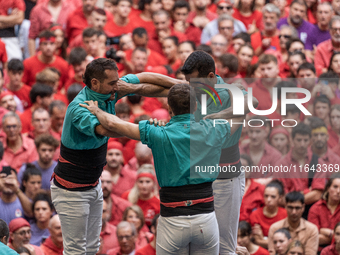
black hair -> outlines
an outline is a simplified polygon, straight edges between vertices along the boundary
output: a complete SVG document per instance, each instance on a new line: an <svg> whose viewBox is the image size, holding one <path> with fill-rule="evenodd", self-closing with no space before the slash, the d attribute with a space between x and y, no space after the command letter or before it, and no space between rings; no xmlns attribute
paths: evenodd
<svg viewBox="0 0 340 255"><path fill-rule="evenodd" d="M107 76L105 72L107 70L113 70L118 71L118 68L115 61L111 59L102 58L98 58L89 63L86 68L85 73L83 76L83 81L90 90L92 85L91 82L93 78L94 80L94 78L98 80L102 83L106 78L107 80Z"/></svg>
<svg viewBox="0 0 340 255"><path fill-rule="evenodd" d="M34 197L34 198L32 202L32 211L34 214L34 209L37 202L39 201L43 201L47 202L49 207L50 207L51 211L54 211L54 207L50 197L47 193L43 192L39 193Z"/></svg>
<svg viewBox="0 0 340 255"><path fill-rule="evenodd" d="M297 72L298 73L302 70L310 70L315 74L316 74L316 70L314 65L313 64L308 62L305 62L303 63L298 67Z"/></svg>
<svg viewBox="0 0 340 255"><path fill-rule="evenodd" d="M284 194L284 187L282 182L278 180L274 180L270 182L266 185L266 188L276 188L278 192L279 196L283 196Z"/></svg>
<svg viewBox="0 0 340 255"><path fill-rule="evenodd" d="M9 234L9 229L5 221L1 219L0 220L0 240L4 238L2 237L7 237L8 240ZM4 244L7 245L7 243Z"/></svg>
<svg viewBox="0 0 340 255"><path fill-rule="evenodd" d="M291 233L290 235L289 229L285 228L281 228L277 230L274 232L274 234L279 233L281 233L285 235L288 240L292 239L291 238Z"/></svg>
<svg viewBox="0 0 340 255"><path fill-rule="evenodd" d="M24 193L25 191L25 186L23 184L24 181L27 182L31 176L35 175L39 176L43 176L42 175L41 171L32 164L28 163L26 164L26 168L23 174L23 176L21 182L20 188Z"/></svg>
<svg viewBox="0 0 340 255"><path fill-rule="evenodd" d="M179 43L179 40L177 36L168 36L170 37L166 37L163 42L166 40L172 40L174 44L178 47Z"/></svg>
<svg viewBox="0 0 340 255"><path fill-rule="evenodd" d="M32 88L29 94L30 99L33 105L35 103L38 96L39 96L42 98L46 97L50 97L53 93L53 88L50 86L43 84L39 83L36 83Z"/></svg>
<svg viewBox="0 0 340 255"><path fill-rule="evenodd" d="M297 87L296 83L295 83L291 81L284 80L279 82L278 82L275 87L277 87L277 94L279 101L281 98L282 88L295 88Z"/></svg>
<svg viewBox="0 0 340 255"><path fill-rule="evenodd" d="M7 67L8 71L16 72L20 72L24 70L24 66L22 61L18 59L12 59L8 62Z"/></svg>
<svg viewBox="0 0 340 255"><path fill-rule="evenodd" d="M288 104L286 107L286 114L290 113L294 114L298 113L300 117L301 111L296 105L292 104Z"/></svg>
<svg viewBox="0 0 340 255"><path fill-rule="evenodd" d="M296 134L305 135L309 135L307 136L311 137L311 128L306 124L302 122L300 123L298 123L295 127L294 126L292 130L292 134L291 134L293 139L295 138Z"/></svg>
<svg viewBox="0 0 340 255"><path fill-rule="evenodd" d="M143 27L138 27L134 29L132 33L132 36L136 35L141 38L142 37L144 36L142 35L147 35L147 32L145 28Z"/></svg>
<svg viewBox="0 0 340 255"><path fill-rule="evenodd" d="M169 90L168 97L168 103L172 110L174 114L174 115L178 115L190 113L193 113L195 109L196 103L196 95L193 88L190 85L186 84L176 84Z"/></svg>
<svg viewBox="0 0 340 255"><path fill-rule="evenodd" d="M144 11L146 3L147 4L151 4L153 0L141 0L138 2L138 6L139 10Z"/></svg>
<svg viewBox="0 0 340 255"><path fill-rule="evenodd" d="M181 8L187 8L188 12L190 12L190 6L188 2L183 0L178 0L180 1L175 1L175 3L172 9L172 11L173 13L176 9Z"/></svg>
<svg viewBox="0 0 340 255"><path fill-rule="evenodd" d="M329 99L326 95L319 95L321 96L317 96L314 100L313 105L315 108L316 103L320 102L323 103L327 104L330 110L331 107L331 103Z"/></svg>
<svg viewBox="0 0 340 255"><path fill-rule="evenodd" d="M232 40L237 39L241 39L246 43L251 43L251 38L249 34L245 32L241 32L239 33L234 36L233 36Z"/></svg>
<svg viewBox="0 0 340 255"><path fill-rule="evenodd" d="M195 49L198 51L203 51L209 54L210 55L212 55L212 50L210 46L210 45L205 44L201 44Z"/></svg>
<svg viewBox="0 0 340 255"><path fill-rule="evenodd" d="M332 83L336 83L334 84L338 85L340 81L339 75L332 71L328 71L327 73L322 73L318 78L319 83L321 81L327 81L328 84Z"/></svg>
<svg viewBox="0 0 340 255"><path fill-rule="evenodd" d="M42 30L44 31L40 32L38 37L41 38L49 38L53 37L54 38L56 37L54 33L52 31L48 30Z"/></svg>
<svg viewBox="0 0 340 255"><path fill-rule="evenodd" d="M82 62L86 60L87 54L84 48L80 47L76 47L71 50L69 57L69 64L74 65L72 66L81 65Z"/></svg>
<svg viewBox="0 0 340 255"><path fill-rule="evenodd" d="M131 104L136 105L134 104L139 104L141 102L142 96L138 95L130 95L132 96L127 96L127 99Z"/></svg>
<svg viewBox="0 0 340 255"><path fill-rule="evenodd" d="M195 71L198 71L199 78L206 77L208 76L211 71L215 74L215 63L212 57L207 53L203 51L196 51L192 53L191 53L186 60L181 70L183 74L191 74Z"/></svg>
<svg viewBox="0 0 340 255"><path fill-rule="evenodd" d="M196 50L196 46L194 42L189 40L185 41L184 41L180 43L179 44L180 47L182 44L190 44L190 45L192 48L194 52Z"/></svg>
<svg viewBox="0 0 340 255"><path fill-rule="evenodd" d="M240 235L241 237L250 236L252 232L251 224L246 221L240 221L238 227L239 232L240 230Z"/></svg>
<svg viewBox="0 0 340 255"><path fill-rule="evenodd" d="M304 203L304 196L301 192L297 191L293 191L288 193L287 192L285 199L286 199L286 203L301 202L303 205Z"/></svg>
<svg viewBox="0 0 340 255"><path fill-rule="evenodd" d="M83 88L84 87L80 84L78 83L74 83L68 88L67 93L67 98L69 102L72 102L73 100L77 95Z"/></svg>
<svg viewBox="0 0 340 255"><path fill-rule="evenodd" d="M95 29L91 27L87 27L89 28L85 28L82 33L82 37L83 39L86 38L90 38L96 35L97 37L98 35L98 31Z"/></svg>
<svg viewBox="0 0 340 255"><path fill-rule="evenodd" d="M239 72L238 71L238 59L235 55L228 53L224 53L226 54L222 54L218 59L221 63L223 67L227 67L228 68L230 72L235 73Z"/></svg>

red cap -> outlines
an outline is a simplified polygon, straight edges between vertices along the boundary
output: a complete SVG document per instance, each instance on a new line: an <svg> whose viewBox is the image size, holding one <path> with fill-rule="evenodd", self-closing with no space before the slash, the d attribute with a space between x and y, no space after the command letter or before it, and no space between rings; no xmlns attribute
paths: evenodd
<svg viewBox="0 0 340 255"><path fill-rule="evenodd" d="M0 95L0 100L2 100L5 96L12 95L13 97L14 94L10 91L3 91Z"/></svg>
<svg viewBox="0 0 340 255"><path fill-rule="evenodd" d="M119 151L123 151L123 145L120 143L116 141L109 141L108 144L107 150L116 149L121 150Z"/></svg>
<svg viewBox="0 0 340 255"><path fill-rule="evenodd" d="M290 136L288 131L283 127L279 127L275 128L271 131L270 136L269 140L270 139L272 139L272 137L276 134L280 133L286 135L289 140L289 138Z"/></svg>

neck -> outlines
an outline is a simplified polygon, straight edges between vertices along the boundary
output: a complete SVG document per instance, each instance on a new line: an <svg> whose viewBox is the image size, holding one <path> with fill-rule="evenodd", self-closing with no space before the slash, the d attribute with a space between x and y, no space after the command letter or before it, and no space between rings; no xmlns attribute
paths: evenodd
<svg viewBox="0 0 340 255"><path fill-rule="evenodd" d="M265 141L264 141L258 145L254 145L250 143L249 146L250 151L252 152L259 153L263 151L265 146Z"/></svg>
<svg viewBox="0 0 340 255"><path fill-rule="evenodd" d="M324 156L326 154L327 150L327 143L326 146L322 147L324 148L319 149L315 148L316 147L312 145L312 151L320 157Z"/></svg>
<svg viewBox="0 0 340 255"><path fill-rule="evenodd" d="M113 176L118 175L121 171L122 167L120 164L117 168L113 168L107 167L107 169L111 174Z"/></svg>
<svg viewBox="0 0 340 255"><path fill-rule="evenodd" d="M241 7L240 12L244 13L248 13L251 12L251 11L250 7L246 8L248 7Z"/></svg>
<svg viewBox="0 0 340 255"><path fill-rule="evenodd" d="M334 48L339 49L340 47L340 42L334 42L332 39L332 44Z"/></svg>
<svg viewBox="0 0 340 255"><path fill-rule="evenodd" d="M196 10L196 16L205 16L206 12L206 9L202 10Z"/></svg>
<svg viewBox="0 0 340 255"><path fill-rule="evenodd" d="M18 139L9 141L7 139L7 146L11 148L12 150L18 148L22 146L22 139L19 135Z"/></svg>
<svg viewBox="0 0 340 255"><path fill-rule="evenodd" d="M49 1L49 3L48 4L53 7L59 7L62 3L62 1L55 2L53 1Z"/></svg>
<svg viewBox="0 0 340 255"><path fill-rule="evenodd" d="M87 18L91 15L92 11L92 10L89 12L85 10L84 9L83 7L83 13L86 18Z"/></svg>
<svg viewBox="0 0 340 255"><path fill-rule="evenodd" d="M53 160L49 161L51 162L46 163L42 162L39 158L38 161L38 165L43 169L47 169L52 166Z"/></svg>
<svg viewBox="0 0 340 255"><path fill-rule="evenodd" d="M7 203L11 203L15 201L17 198L17 196L13 193L2 193L1 198L3 201L3 202Z"/></svg>
<svg viewBox="0 0 340 255"><path fill-rule="evenodd" d="M49 224L49 223L48 219L46 222L38 222L37 220L36 225L37 225L39 229L47 229Z"/></svg>
<svg viewBox="0 0 340 255"><path fill-rule="evenodd" d="M144 201L146 201L152 198L153 197L153 193L152 192L149 194L144 195L140 194L139 196L139 200L140 199Z"/></svg>
<svg viewBox="0 0 340 255"><path fill-rule="evenodd" d="M300 220L296 222L291 222L289 219L288 217L288 219L289 227L293 229L294 230L298 228L300 224Z"/></svg>
<svg viewBox="0 0 340 255"><path fill-rule="evenodd" d="M23 83L22 82L18 85L13 85L10 81L7 85L7 88L12 91L17 91L22 87Z"/></svg>
<svg viewBox="0 0 340 255"><path fill-rule="evenodd" d="M119 15L115 15L114 20L115 23L119 26L125 26L129 21L130 20L126 17L123 17Z"/></svg>
<svg viewBox="0 0 340 255"><path fill-rule="evenodd" d="M294 151L294 148L292 151L292 157L296 160L298 161L303 159L304 161L307 152L303 154L300 154Z"/></svg>
<svg viewBox="0 0 340 255"><path fill-rule="evenodd" d="M321 31L326 31L327 30L328 32L329 28L329 25L328 24L324 25L318 23L318 26Z"/></svg>
<svg viewBox="0 0 340 255"><path fill-rule="evenodd" d="M152 13L150 11L146 10L145 10L141 13L141 17L145 20L148 21L152 20Z"/></svg>
<svg viewBox="0 0 340 255"><path fill-rule="evenodd" d="M46 56L42 54L41 53L38 57L43 63L47 64L52 62L54 58L54 55L50 57L48 56Z"/></svg>
<svg viewBox="0 0 340 255"><path fill-rule="evenodd" d="M339 200L333 200L329 198L328 197L327 205L331 207L337 207L339 204Z"/></svg>
<svg viewBox="0 0 340 255"><path fill-rule="evenodd" d="M265 206L264 209L268 214L272 215L276 215L278 211L278 207L277 206L275 207L271 207Z"/></svg>

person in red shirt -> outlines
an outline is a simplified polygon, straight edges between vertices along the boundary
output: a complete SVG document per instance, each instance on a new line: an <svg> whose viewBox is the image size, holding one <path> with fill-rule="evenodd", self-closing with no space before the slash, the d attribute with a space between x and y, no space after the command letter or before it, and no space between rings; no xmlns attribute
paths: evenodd
<svg viewBox="0 0 340 255"><path fill-rule="evenodd" d="M143 211L146 225L149 226L151 225L151 222L154 216L160 212L160 201L157 196L158 196L158 189L153 165L149 164L141 165L137 172L137 178L136 183L133 188L129 191L127 191L122 194L122 198L126 199L133 204L140 206Z"/></svg>
<svg viewBox="0 0 340 255"><path fill-rule="evenodd" d="M260 166L265 166L267 167L275 165L276 161L281 158L281 153L278 151L267 142L267 138L270 132L270 123L268 122L266 117L254 115L248 121L252 120L252 126L247 128L247 132L250 142L240 147L240 153L249 155L252 160L253 165ZM269 178L265 178L266 175L261 173L261 174L252 173L251 176L253 178L259 178L263 179L261 183L267 184L270 180ZM263 122L266 125L262 125ZM262 121L255 121L260 120Z"/></svg>
<svg viewBox="0 0 340 255"><path fill-rule="evenodd" d="M239 222L237 240L237 244L240 246L246 247L250 254L255 255L269 255L269 252L265 249L253 243L251 239L252 237L252 230L251 226L248 222L244 221L240 221L242 222Z"/></svg>
<svg viewBox="0 0 340 255"><path fill-rule="evenodd" d="M60 57L55 55L56 47L55 40L55 36L53 32L46 30L39 34L40 42L40 48L41 52L36 55L24 60L24 75L22 79L22 82L32 87L36 80L36 74L41 71L47 67L55 67L61 74L60 85L63 85L66 81L68 77L68 65L66 61Z"/></svg>
<svg viewBox="0 0 340 255"><path fill-rule="evenodd" d="M217 18L218 16L216 13L212 12L208 9L209 1L205 0L204 1L200 0L194 0L193 3L195 10L191 11L188 16L187 21L187 22L191 23L202 30L209 22Z"/></svg>
<svg viewBox="0 0 340 255"><path fill-rule="evenodd" d="M268 243L267 239L270 226L274 223L287 217L287 214L285 209L278 205L283 202L284 189L282 183L278 181L274 180L266 185L264 192L264 200L265 206L256 210L251 213L250 218L250 223L253 228L252 230L254 239L254 243L263 247L267 249L268 247Z"/></svg>
<svg viewBox="0 0 340 255"><path fill-rule="evenodd" d="M63 243L61 226L59 217L56 213L50 220L48 228L50 235L44 242L40 247L42 251L46 254L51 255L61 255L63 251Z"/></svg>
<svg viewBox="0 0 340 255"><path fill-rule="evenodd" d="M74 75L71 75L67 81L66 82L64 87L66 92L70 86L75 83L81 84L84 88L85 86L84 82L83 84L83 79L82 77L84 73L88 62L86 59L87 55L86 51L82 48L81 47L77 47L73 49L72 49L69 56L69 64L73 66Z"/></svg>
<svg viewBox="0 0 340 255"><path fill-rule="evenodd" d="M162 43L164 39L170 36L176 36L179 40L179 42L183 42L187 39L185 35L185 34L176 31L172 28L171 27L171 23L169 14L165 11L164 10L160 10L160 11L155 12L152 17L155 26L155 30L153 34L152 34L148 43L148 47L151 48L161 54L164 55L162 51Z"/></svg>
<svg viewBox="0 0 340 255"><path fill-rule="evenodd" d="M121 143L110 140L108 144L107 154L106 158L107 162L105 169L109 171L112 176L112 180L113 184L112 193L120 197L125 191L130 190L134 186L136 179L136 173L134 172L123 169L123 164L124 160L122 152L123 151L123 147Z"/></svg>
<svg viewBox="0 0 340 255"><path fill-rule="evenodd" d="M55 134L53 135L59 142L61 138L61 133L62 131L64 120L66 112L66 104L63 102L59 100L55 100L50 104L49 108L49 112L51 119L51 132L52 132Z"/></svg>
<svg viewBox="0 0 340 255"><path fill-rule="evenodd" d="M107 255L116 255L133 254L135 253L136 247L135 240L136 242L137 233L136 229L133 224L126 221L121 221L117 226L117 236L119 244L119 247L111 249L107 251Z"/></svg>
<svg viewBox="0 0 340 255"><path fill-rule="evenodd" d="M284 127L278 126L271 130L269 140L271 145L281 153L281 155L286 155L288 152L290 148L290 136L288 131Z"/></svg>
<svg viewBox="0 0 340 255"><path fill-rule="evenodd" d="M120 221L122 220L123 216L123 214L126 208L132 205L130 202L114 194L112 194L112 176L110 172L106 170L103 170L101 177L100 176L102 186L103 196L103 197L106 202L108 206L109 215L108 219L109 223L115 226L117 226Z"/></svg>
<svg viewBox="0 0 340 255"><path fill-rule="evenodd" d="M20 116L20 117L22 124L22 133L26 133L33 130L33 127L31 123L32 118L32 114L35 109L40 108L48 109L49 106L53 100L53 88L47 85L41 84L37 84L32 87L32 88L29 95L30 95L30 99L32 103L32 106L23 112Z"/></svg>
<svg viewBox="0 0 340 255"><path fill-rule="evenodd" d="M262 29L262 14L259 10L255 10L255 0L240 0L236 9L235 7L234 10L233 16L234 18L243 22L247 29L249 34L251 34L257 31Z"/></svg>
<svg viewBox="0 0 340 255"><path fill-rule="evenodd" d="M167 59L168 63L167 63L175 73L180 67L182 63L180 59L178 57L178 44L179 46L178 38L175 36L172 36L165 38L162 44L163 52Z"/></svg>
<svg viewBox="0 0 340 255"><path fill-rule="evenodd" d="M155 30L155 26L152 19L152 15L156 12L162 9L162 5L160 0L140 0L138 4L139 6L140 13L138 12L133 15L132 15L131 19L133 23L137 26L142 27L146 29L149 37L151 37Z"/></svg>
<svg viewBox="0 0 340 255"><path fill-rule="evenodd" d="M36 46L35 41L41 31L48 29L54 23L58 23L61 27L65 27L67 18L70 12L74 11L74 6L66 0L49 0L49 1L36 5L32 10L30 15L30 19L29 38L28 44L30 56L35 55L36 51Z"/></svg>
<svg viewBox="0 0 340 255"><path fill-rule="evenodd" d="M141 208L137 205L132 205L126 209L123 216L123 220L132 223L135 227L137 231L136 240L136 248L138 249L146 245L151 242L154 237L152 233L149 232L149 228L145 225L145 221L143 212Z"/></svg>
<svg viewBox="0 0 340 255"><path fill-rule="evenodd" d="M279 20L280 14L280 9L273 4L267 4L262 9L264 29L256 32L251 35L251 44L255 51L255 56L259 56L264 53L268 49L272 49L280 52L279 30L277 28L277 24Z"/></svg>
<svg viewBox="0 0 340 255"><path fill-rule="evenodd" d="M251 45L245 44L246 45L242 45L237 52L238 62L238 75L242 78L246 78L248 67L250 66L252 59L254 55L254 51Z"/></svg>
<svg viewBox="0 0 340 255"><path fill-rule="evenodd" d="M153 158L151 149L145 145L140 142L137 142L135 146L134 153L135 151L135 156L130 159L127 164L125 164L124 168L126 168L129 170L133 171L137 171L139 168L141 166L145 164L152 164L153 166ZM152 118L156 118L159 120L166 121L167 123L168 119L166 119L158 118L162 116L159 115L158 117L154 117ZM164 110L168 113L167 110L163 109Z"/></svg>
<svg viewBox="0 0 340 255"><path fill-rule="evenodd" d="M173 21L172 25L175 31L181 32L187 36L187 39L194 42L197 47L200 43L201 33L201 29L195 26L191 23L187 22L187 19L190 11L190 7L188 2L183 0L180 0L175 2L171 12Z"/></svg>
<svg viewBox="0 0 340 255"><path fill-rule="evenodd" d="M103 57L98 54L100 54L99 47L98 33L97 30L91 27L84 29L82 36L84 48L88 56L94 59L101 57Z"/></svg>
<svg viewBox="0 0 340 255"><path fill-rule="evenodd" d="M321 255L339 255L340 253L340 222L338 222L334 228L333 233L334 231L334 243L326 247L321 251Z"/></svg>
<svg viewBox="0 0 340 255"><path fill-rule="evenodd" d="M135 255L156 255L156 242L157 230L159 214L157 214L153 219L150 228L151 231L154 235L154 237L152 241L148 244L141 248L137 250L136 251Z"/></svg>
<svg viewBox="0 0 340 255"><path fill-rule="evenodd" d="M100 236L102 239L103 244L102 246L101 253L106 254L108 250L119 247L117 235L116 230L117 232L117 227L113 225L108 222L109 216L110 218L110 213L108 205L106 201L104 199L103 203L102 224L102 226Z"/></svg>
<svg viewBox="0 0 340 255"><path fill-rule="evenodd" d="M0 38L0 60L1 66L2 68L7 65L6 64L6 63L8 59L7 57L6 46L1 40Z"/></svg>
<svg viewBox="0 0 340 255"><path fill-rule="evenodd" d="M340 105L336 105L338 104L331 106L330 115L330 125L328 128L329 135L328 144L329 147L332 148L338 145L340 140Z"/></svg>
<svg viewBox="0 0 340 255"><path fill-rule="evenodd" d="M2 91L0 95L0 106L10 111L15 112L16 112L17 108L17 105L14 98L14 94L12 92L8 91Z"/></svg>
<svg viewBox="0 0 340 255"><path fill-rule="evenodd" d="M137 24L132 21L129 16L131 11L132 0L118 0L115 8L116 10L113 20L113 25L111 26L109 31L115 36L119 36L123 34L130 33L131 33Z"/></svg>
<svg viewBox="0 0 340 255"><path fill-rule="evenodd" d="M339 193L340 185L340 176L337 172L329 179L325 187L324 192L322 199L317 202L310 208L308 216L308 221L315 224L319 230L319 245L323 246L331 244L333 234L334 234L333 230L336 225L339 221L340 217L340 191Z"/></svg>
<svg viewBox="0 0 340 255"><path fill-rule="evenodd" d="M262 207L264 204L264 199L263 197L265 186L261 184L254 181L254 179L249 178L250 172L246 172L246 177L245 188L240 209L240 215L239 220L242 221L249 221L249 217L253 210L255 210L258 208ZM252 167L252 163L251 158L247 155L242 153L241 158L241 162L243 167Z"/></svg>
<svg viewBox="0 0 340 255"><path fill-rule="evenodd" d="M17 59L12 59L12 60L8 62L7 69L7 71L9 79L9 83L7 85L6 83L6 88L10 91L20 99L24 108L24 110L28 109L31 105L31 101L30 100L29 95L31 88L31 87L25 84L21 81L24 73L24 66L21 60Z"/></svg>

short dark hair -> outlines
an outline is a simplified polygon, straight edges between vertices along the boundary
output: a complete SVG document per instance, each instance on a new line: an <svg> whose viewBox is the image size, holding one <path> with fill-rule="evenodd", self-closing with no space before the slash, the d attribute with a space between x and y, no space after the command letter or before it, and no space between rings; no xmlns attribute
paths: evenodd
<svg viewBox="0 0 340 255"><path fill-rule="evenodd" d="M128 114L129 116L130 112L130 107L127 103L121 102L123 103L119 103L115 105L115 110L116 114Z"/></svg>
<svg viewBox="0 0 340 255"><path fill-rule="evenodd" d="M309 135L307 136L311 137L311 128L306 124L302 122L300 123L298 123L294 128L293 126L292 133L292 138L294 139L296 135L296 134L305 135Z"/></svg>
<svg viewBox="0 0 340 255"><path fill-rule="evenodd" d="M147 32L145 28L143 27L139 27L135 28L132 32L132 36L137 35L139 37L143 37L144 34L147 35Z"/></svg>
<svg viewBox="0 0 340 255"><path fill-rule="evenodd" d="M223 67L227 67L228 68L230 72L235 73L239 72L238 71L238 59L234 54L226 53L224 54L222 54L218 59L221 63Z"/></svg>
<svg viewBox="0 0 340 255"><path fill-rule="evenodd" d="M290 7L294 4L296 4L297 2L297 4L305 6L307 12L308 7L305 1L303 0L293 0L290 5Z"/></svg>
<svg viewBox="0 0 340 255"><path fill-rule="evenodd" d="M62 101L58 100L54 100L49 106L49 109L48 109L50 116L53 114L54 108L62 109L66 108L66 104Z"/></svg>
<svg viewBox="0 0 340 255"><path fill-rule="evenodd" d="M141 47L137 47L133 50L132 54L133 56L136 51L140 51L146 53L147 55L147 50L145 48Z"/></svg>
<svg viewBox="0 0 340 255"><path fill-rule="evenodd" d="M319 95L321 96L317 96L314 100L313 104L314 108L317 102L318 104L318 102L328 104L330 110L331 106L331 103L329 99L326 95Z"/></svg>
<svg viewBox="0 0 340 255"><path fill-rule="evenodd" d="M153 226L155 228L157 228L157 221L160 215L161 214L156 214L153 218L151 223L150 228Z"/></svg>
<svg viewBox="0 0 340 255"><path fill-rule="evenodd" d="M315 74L316 74L316 70L314 65L313 64L308 62L305 62L303 63L298 67L297 72L298 73L302 70L310 70Z"/></svg>
<svg viewBox="0 0 340 255"><path fill-rule="evenodd" d="M82 33L83 40L85 38L90 38L96 35L97 37L98 35L98 31L95 29L91 27L87 27L89 28L85 28Z"/></svg>
<svg viewBox="0 0 340 255"><path fill-rule="evenodd" d="M266 185L266 188L276 188L278 192L279 196L280 196L284 195L284 187L282 182L278 180L274 180L270 182Z"/></svg>
<svg viewBox="0 0 340 255"><path fill-rule="evenodd" d="M7 67L8 71L17 72L23 71L24 70L24 66L22 61L18 59L12 59L8 62Z"/></svg>
<svg viewBox="0 0 340 255"><path fill-rule="evenodd" d="M289 53L289 49L294 42L298 42L304 45L305 45L303 41L301 39L297 38L293 38L295 37L291 38L286 42L286 48Z"/></svg>
<svg viewBox="0 0 340 255"><path fill-rule="evenodd" d="M296 56L296 55L300 56L303 61L306 61L306 57L304 53L299 51L294 51L296 52L289 53L288 57L288 61L290 57L291 59L292 56Z"/></svg>
<svg viewBox="0 0 340 255"><path fill-rule="evenodd" d="M279 82L274 86L277 87L277 93L278 99L281 99L282 88L295 88L297 87L296 83L295 83L291 81L284 80Z"/></svg>
<svg viewBox="0 0 340 255"><path fill-rule="evenodd" d="M296 105L292 104L288 104L286 107L286 114L290 113L294 114L298 113L300 116L301 112L301 111Z"/></svg>
<svg viewBox="0 0 340 255"><path fill-rule="evenodd" d="M147 4L151 4L153 0L140 0L138 4L138 6L139 10L144 11L146 3Z"/></svg>
<svg viewBox="0 0 340 255"><path fill-rule="evenodd" d="M168 36L170 37L166 37L164 40L164 41L167 40L172 40L175 45L178 46L179 44L179 40L177 36Z"/></svg>
<svg viewBox="0 0 340 255"><path fill-rule="evenodd" d="M251 224L246 221L240 221L238 225L238 230L240 231L240 235L241 237L250 236L252 232Z"/></svg>
<svg viewBox="0 0 340 255"><path fill-rule="evenodd" d="M187 8L188 12L190 12L190 6L188 2L183 0L178 0L180 1L175 1L175 3L172 9L172 11L173 13L176 9L181 8Z"/></svg>
<svg viewBox="0 0 340 255"><path fill-rule="evenodd" d="M174 114L174 115L178 115L190 113L193 113L195 109L196 103L196 95L193 88L190 85L186 84L176 84L169 90L168 97L168 103L172 110Z"/></svg>
<svg viewBox="0 0 340 255"><path fill-rule="evenodd" d="M7 241L8 240L9 234L9 229L5 221L1 219L0 220L0 240L4 238L2 237L7 237ZM4 244L7 245L7 243Z"/></svg>
<svg viewBox="0 0 340 255"><path fill-rule="evenodd" d="M232 40L237 39L242 39L245 43L249 43L251 42L251 38L249 34L245 32L241 32L239 33L234 36L233 36Z"/></svg>
<svg viewBox="0 0 340 255"><path fill-rule="evenodd" d="M33 104L35 103L38 96L39 96L42 98L46 97L50 97L53 93L53 88L50 86L44 84L38 83L32 87L32 88L29 94L30 99Z"/></svg>
<svg viewBox="0 0 340 255"><path fill-rule="evenodd" d="M312 119L314 120L310 122L310 126L312 130L315 129L322 127L326 127L327 129L327 126L323 120L317 117L314 118L316 119Z"/></svg>
<svg viewBox="0 0 340 255"><path fill-rule="evenodd" d="M49 207L50 207L51 211L54 211L54 207L50 197L47 193L43 192L41 192L37 194L34 198L32 202L32 211L34 214L34 209L37 202L39 201L43 201L47 202Z"/></svg>
<svg viewBox="0 0 340 255"><path fill-rule="evenodd" d="M106 76L105 70L113 70L118 71L118 69L115 61L111 59L102 58L98 58L89 63L86 68L83 78L83 82L91 89L91 80L94 78L102 82L106 79L107 79L107 74Z"/></svg>
<svg viewBox="0 0 340 255"><path fill-rule="evenodd" d="M189 55L184 64L181 70L183 74L191 74L195 71L198 71L199 75L200 78L204 77L204 78L208 76L211 71L215 74L215 63L212 57L207 53L203 51L195 51Z"/></svg>
<svg viewBox="0 0 340 255"><path fill-rule="evenodd" d="M212 50L210 45L205 44L201 44L197 46L196 50L199 51L203 51L209 54L210 55L212 55Z"/></svg>
<svg viewBox="0 0 340 255"><path fill-rule="evenodd" d="M340 81L340 79L338 75L337 73L336 75L336 73L332 71L328 71L327 73L323 73L318 77L319 79L318 78L319 83L321 81L327 81L329 85L329 83L334 83L338 85Z"/></svg>
<svg viewBox="0 0 340 255"><path fill-rule="evenodd" d="M274 234L279 233L281 233L285 235L288 240L291 239L291 235L289 231L289 229L285 228L281 228L277 230L274 232Z"/></svg>
<svg viewBox="0 0 340 255"><path fill-rule="evenodd" d="M297 191L294 191L287 193L285 197L286 203L301 202L303 205L304 203L304 196L301 192Z"/></svg>
<svg viewBox="0 0 340 255"><path fill-rule="evenodd" d="M54 38L56 37L54 33L52 31L48 30L42 30L44 31L40 32L38 37L41 38L49 38L53 37Z"/></svg>
<svg viewBox="0 0 340 255"><path fill-rule="evenodd" d="M186 40L188 41L184 41L180 43L179 44L180 47L182 44L189 44L192 48L194 52L196 50L196 46L194 42L190 40Z"/></svg>
<svg viewBox="0 0 340 255"><path fill-rule="evenodd" d="M86 60L87 54L84 48L80 47L76 47L71 50L69 57L69 64L74 65L72 66L81 65L82 62Z"/></svg>
<svg viewBox="0 0 340 255"><path fill-rule="evenodd" d="M34 140L36 148L38 149L42 144L46 144L53 147L54 149L58 148L59 144L59 141L51 135L47 134L44 134L40 135Z"/></svg>
<svg viewBox="0 0 340 255"><path fill-rule="evenodd" d="M278 63L277 59L274 55L270 54L263 54L263 56L262 54L258 60L258 64L260 65L261 64L269 64L270 62L274 62L276 64Z"/></svg>
<svg viewBox="0 0 340 255"><path fill-rule="evenodd" d="M92 11L95 12L101 15L106 16L106 13L104 9L100 8L96 8Z"/></svg>
<svg viewBox="0 0 340 255"><path fill-rule="evenodd" d="M78 83L74 83L68 88L67 93L67 98L69 102L72 102L73 100L77 95L83 88L84 87L80 84Z"/></svg>
<svg viewBox="0 0 340 255"><path fill-rule="evenodd" d="M25 186L23 184L24 181L27 182L31 176L35 175L40 176L42 176L42 174L40 170L34 165L29 163L27 163L26 166L26 168L23 174L23 176L21 182L20 188L24 193L25 191Z"/></svg>
<svg viewBox="0 0 340 255"><path fill-rule="evenodd" d="M0 160L2 160L4 152L4 149L3 144L0 140Z"/></svg>

